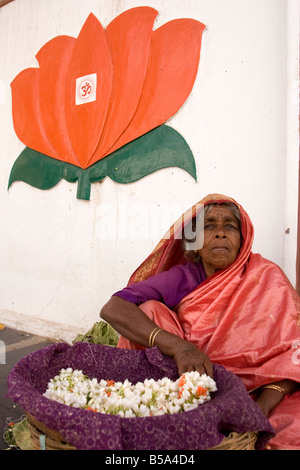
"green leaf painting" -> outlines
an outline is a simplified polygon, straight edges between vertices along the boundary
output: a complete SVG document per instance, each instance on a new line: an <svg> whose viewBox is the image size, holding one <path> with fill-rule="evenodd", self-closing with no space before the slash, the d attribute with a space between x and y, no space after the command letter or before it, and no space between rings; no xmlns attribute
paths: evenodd
<svg viewBox="0 0 300 470"><path fill-rule="evenodd" d="M28 147L24 149L15 162L11 171L8 187L17 181L22 181L38 189L45 190L52 188L63 179L72 183L77 182L77 199L90 200L91 184L102 181L107 177L120 184L128 184L139 180L147 175L164 168L177 167L187 172L196 180L196 169L194 157L187 143L179 133L169 126L162 125L129 143L86 169L47 156Z"/></svg>

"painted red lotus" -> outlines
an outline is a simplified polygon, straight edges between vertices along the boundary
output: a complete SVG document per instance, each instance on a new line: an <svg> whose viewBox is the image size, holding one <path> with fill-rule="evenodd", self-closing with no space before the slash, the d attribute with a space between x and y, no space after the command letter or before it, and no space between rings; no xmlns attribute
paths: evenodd
<svg viewBox="0 0 300 470"><path fill-rule="evenodd" d="M46 43L36 55L40 67L24 69L12 82L12 103L14 128L19 139L31 150L56 160L73 165L84 170L166 122L181 108L192 90L197 74L200 56L202 35L205 25L193 19L179 19L171 21L153 31L154 22L158 12L151 7L138 7L124 12L116 18L104 29L93 14L89 15L77 39L69 36L59 36Z"/></svg>

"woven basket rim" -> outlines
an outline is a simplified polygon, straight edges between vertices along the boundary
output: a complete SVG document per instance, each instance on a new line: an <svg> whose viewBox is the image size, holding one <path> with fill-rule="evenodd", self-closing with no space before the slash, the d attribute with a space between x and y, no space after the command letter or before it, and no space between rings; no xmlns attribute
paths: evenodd
<svg viewBox="0 0 300 470"><path fill-rule="evenodd" d="M28 426L30 433L33 447L37 450L41 449L40 437L45 435L45 444L46 450L77 450L75 447L68 443L60 433L47 427L45 424L40 422L27 412L26 415L28 422ZM224 437L220 444L206 450L254 450L258 434L257 432L247 432L243 433L231 432L228 436Z"/></svg>
<svg viewBox="0 0 300 470"><path fill-rule="evenodd" d="M33 447L37 450L41 450L41 442L40 440L41 436L45 436L45 442L44 440L46 450L75 450L77 448L68 443L60 433L47 427L44 423L42 423L37 420L30 414L26 413L27 420L32 442Z"/></svg>
<svg viewBox="0 0 300 470"><path fill-rule="evenodd" d="M255 444L257 440L258 434L257 432L245 432L243 433L231 432L228 436L223 439L219 445L209 449L210 450L255 450Z"/></svg>

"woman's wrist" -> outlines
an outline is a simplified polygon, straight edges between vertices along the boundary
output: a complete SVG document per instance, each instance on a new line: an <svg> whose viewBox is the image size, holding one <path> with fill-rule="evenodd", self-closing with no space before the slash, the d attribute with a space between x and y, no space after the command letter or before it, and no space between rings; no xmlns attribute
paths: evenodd
<svg viewBox="0 0 300 470"><path fill-rule="evenodd" d="M280 392L280 391L269 388L263 388L260 393L256 401L256 402L266 416L268 416L271 412L279 403L283 398L284 397L284 393Z"/></svg>
<svg viewBox="0 0 300 470"><path fill-rule="evenodd" d="M267 417L275 407L280 403L284 396L295 391L299 388L299 384L293 381L289 380L284 380L270 384L267 384L261 387L259 396L256 400L256 402L260 407Z"/></svg>
<svg viewBox="0 0 300 470"><path fill-rule="evenodd" d="M157 346L163 354L168 356L173 357L183 344L187 341L163 329L158 329L160 330L153 331L152 338L152 346ZM151 339L149 336L149 342Z"/></svg>

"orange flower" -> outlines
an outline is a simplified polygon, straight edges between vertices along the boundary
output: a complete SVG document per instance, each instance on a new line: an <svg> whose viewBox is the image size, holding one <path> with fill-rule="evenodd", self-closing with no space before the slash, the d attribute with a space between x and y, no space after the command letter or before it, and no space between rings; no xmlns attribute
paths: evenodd
<svg viewBox="0 0 300 470"><path fill-rule="evenodd" d="M197 391L197 396L207 396L207 391L208 393L207 389L201 386L198 386Z"/></svg>
<svg viewBox="0 0 300 470"><path fill-rule="evenodd" d="M179 387L183 387L186 382L185 374L184 376L183 374L179 380L178 385Z"/></svg>
<svg viewBox="0 0 300 470"><path fill-rule="evenodd" d="M46 43L36 55L40 68L28 68L21 72L12 83L13 122L17 136L29 148L53 158L85 169L123 146L162 124L176 113L190 94L196 77L199 63L202 34L205 26L194 19L179 19L171 21L154 31L153 26L157 11L149 7L138 7L124 12L110 23L105 31L93 13L89 15L77 39L69 36L59 36Z"/></svg>

